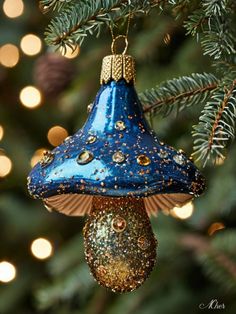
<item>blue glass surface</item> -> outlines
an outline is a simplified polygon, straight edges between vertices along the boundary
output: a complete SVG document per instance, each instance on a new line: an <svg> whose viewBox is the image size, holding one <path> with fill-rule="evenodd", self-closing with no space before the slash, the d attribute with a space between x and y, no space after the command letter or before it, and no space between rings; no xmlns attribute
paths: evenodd
<svg viewBox="0 0 236 314"><path fill-rule="evenodd" d="M133 85L123 80L116 82L112 80L109 83L102 85L97 95L91 112L84 126L74 135L68 138L64 143L53 150L49 159L37 164L32 170L28 179L28 187L32 196L36 198L44 198L58 194L73 193L81 193L108 196L132 196L141 197L161 193L188 193L196 196L201 194L205 188L204 179L193 163L184 155L171 147L160 142L155 134L149 127L145 119L140 102ZM83 152L90 157L82 164L77 162ZM113 155L120 151L118 161ZM123 155L124 161L121 163Z"/></svg>

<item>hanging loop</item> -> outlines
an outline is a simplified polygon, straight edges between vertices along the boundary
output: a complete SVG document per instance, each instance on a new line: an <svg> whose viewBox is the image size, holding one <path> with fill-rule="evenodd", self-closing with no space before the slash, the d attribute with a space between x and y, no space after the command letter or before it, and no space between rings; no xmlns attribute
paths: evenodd
<svg viewBox="0 0 236 314"><path fill-rule="evenodd" d="M122 39L124 40L125 46L123 52L119 53L123 55L126 54L128 47L128 39L126 35L119 35L113 38L111 48L112 54L117 54L117 40Z"/></svg>
<svg viewBox="0 0 236 314"><path fill-rule="evenodd" d="M112 42L111 49L113 55L118 54L117 51L117 41L121 39L125 40L124 41L124 50L119 54L125 55L127 51L128 47L128 37L130 26L132 16L130 13L128 16L127 22L127 26L126 33L123 35L118 35L116 36L115 37L113 28L110 24L110 29L112 38Z"/></svg>

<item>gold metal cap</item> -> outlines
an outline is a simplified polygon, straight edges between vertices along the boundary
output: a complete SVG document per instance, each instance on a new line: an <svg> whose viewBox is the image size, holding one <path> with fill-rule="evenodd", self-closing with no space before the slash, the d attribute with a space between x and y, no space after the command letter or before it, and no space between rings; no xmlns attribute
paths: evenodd
<svg viewBox="0 0 236 314"><path fill-rule="evenodd" d="M125 79L127 83L134 82L135 82L135 64L134 59L130 55L120 54L115 54L104 57L102 64L101 78L100 80L101 84L108 83L108 81L112 79L116 81L118 81L121 79Z"/></svg>

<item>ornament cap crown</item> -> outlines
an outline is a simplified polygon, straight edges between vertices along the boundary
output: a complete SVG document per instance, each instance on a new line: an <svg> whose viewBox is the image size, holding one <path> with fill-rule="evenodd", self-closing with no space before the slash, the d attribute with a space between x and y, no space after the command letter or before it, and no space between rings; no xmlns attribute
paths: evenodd
<svg viewBox="0 0 236 314"><path fill-rule="evenodd" d="M104 57L102 64L101 76L100 81L101 84L108 83L111 79L115 80L116 82L122 79L123 79L128 83L136 82L135 81L135 62L132 56L124 54L115 54Z"/></svg>

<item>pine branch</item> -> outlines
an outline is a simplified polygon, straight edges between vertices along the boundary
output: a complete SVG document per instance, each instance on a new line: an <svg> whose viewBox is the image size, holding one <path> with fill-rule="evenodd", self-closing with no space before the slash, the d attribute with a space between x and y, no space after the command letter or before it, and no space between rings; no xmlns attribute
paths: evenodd
<svg viewBox="0 0 236 314"><path fill-rule="evenodd" d="M184 26L187 30L187 34L196 35L198 40L200 37L200 41L205 55L208 55L212 57L216 60L226 60L233 53L234 55L236 51L235 49L236 43L233 29L231 25L234 13L230 6L230 0L204 0L200 5L200 7L193 12L193 13L189 15L188 20L184 22Z"/></svg>
<svg viewBox="0 0 236 314"><path fill-rule="evenodd" d="M224 158L224 151L226 147L230 140L234 139L235 130L236 108L236 80L234 80L229 88L222 87L216 90L213 94L210 101L205 106L199 119L199 124L196 126L194 126L193 136L195 137L194 144L194 149L195 151L193 155L198 156L197 160L203 160L204 166L210 158L211 156L214 161L218 157Z"/></svg>
<svg viewBox="0 0 236 314"><path fill-rule="evenodd" d="M63 10L59 16L54 18L46 31L46 41L49 45L53 45L57 48L61 47L66 49L66 46L72 46L76 44L82 44L84 38L89 34L99 34L103 24L108 24L117 20L130 14L147 13L153 7L160 5L160 3L165 2L165 0L144 0L140 1L136 0L131 1L129 0L103 0L99 1L93 0L84 0Z"/></svg>
<svg viewBox="0 0 236 314"><path fill-rule="evenodd" d="M205 31L203 36L201 40L201 44L205 55L209 55L215 59L221 59L221 58L225 59L232 54L236 54L235 45L235 38L232 33L231 29L225 24L229 22L224 21L220 18L215 17L213 20L211 19L208 20L208 23L211 23L209 30Z"/></svg>
<svg viewBox="0 0 236 314"><path fill-rule="evenodd" d="M216 77L212 74L202 73L204 74L198 74L196 73L189 76L185 76L177 79L170 80L148 91L146 91L142 94L139 95L143 104L145 113L150 112L160 112L167 116L175 107L178 112L182 110L187 107L204 102L209 96L212 91L216 89L218 85L218 81Z"/></svg>
<svg viewBox="0 0 236 314"><path fill-rule="evenodd" d="M39 1L39 6L42 12L45 13L49 12L51 10L55 10L59 11L63 9L69 4L75 4L76 2L76 0L43 0Z"/></svg>
<svg viewBox="0 0 236 314"><path fill-rule="evenodd" d="M227 77L224 77L225 83L227 85L229 84L228 79L232 81L233 81L236 76L236 66L234 58L234 55L232 55L227 59L229 60L220 60L213 62L212 66L213 66L218 73L222 76L224 76L226 72L227 73Z"/></svg>
<svg viewBox="0 0 236 314"><path fill-rule="evenodd" d="M208 20L208 16L205 15L203 9L202 11L202 8L194 11L194 13L189 15L188 20L184 22L184 26L187 31L187 35L191 34L193 36L197 35L199 32L203 31L204 24L206 24Z"/></svg>
<svg viewBox="0 0 236 314"><path fill-rule="evenodd" d="M220 74L224 76L221 82L221 88L214 92L211 99L206 105L199 120L199 124L194 127L193 136L195 137L194 144L194 155L198 156L197 160L201 159L205 165L211 157L214 163L218 157L222 158L224 155L224 151L230 140L234 139L235 127L235 83L236 69L235 65L236 43L234 30L232 23L234 13L232 9L230 0L203 0L199 8L195 10L184 25L188 32L200 39L204 55L208 55L214 59L213 65ZM228 86L227 90L224 86Z"/></svg>
<svg viewBox="0 0 236 314"><path fill-rule="evenodd" d="M227 5L229 1L227 0L203 0L202 2L202 6L206 14L206 15L211 16L221 16L226 13L227 9Z"/></svg>

